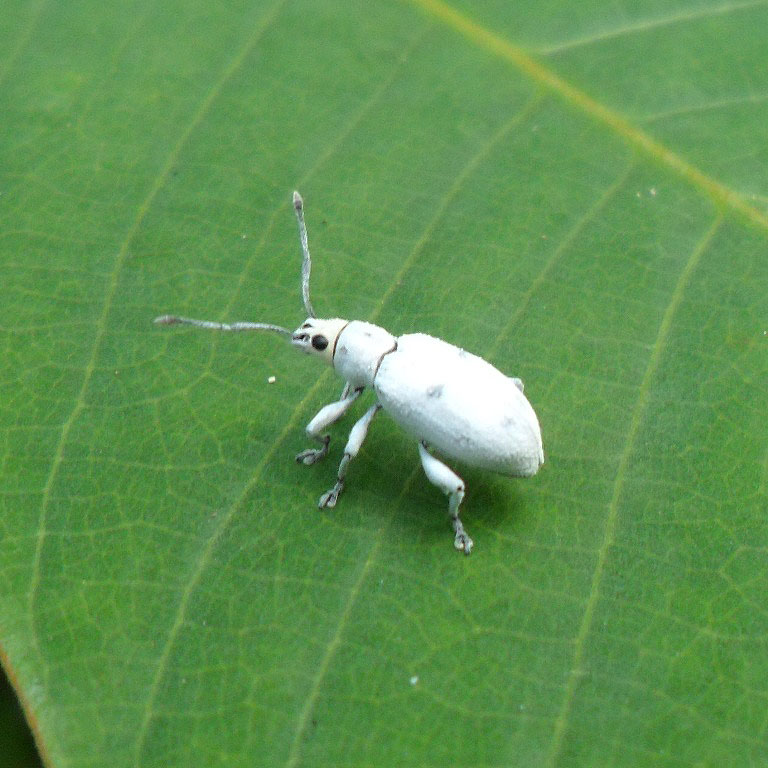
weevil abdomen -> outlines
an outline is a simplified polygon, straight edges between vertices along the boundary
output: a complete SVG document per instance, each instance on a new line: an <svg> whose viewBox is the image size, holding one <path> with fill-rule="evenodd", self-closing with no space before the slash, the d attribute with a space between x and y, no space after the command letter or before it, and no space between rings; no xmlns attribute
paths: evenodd
<svg viewBox="0 0 768 768"><path fill-rule="evenodd" d="M398 424L419 440L432 446L446 457L462 461L472 466L512 476L530 476L536 473L544 460L540 428L535 412L517 384L485 360L437 338L424 334L409 334L397 338L397 348L382 358L373 385L380 403Z"/></svg>

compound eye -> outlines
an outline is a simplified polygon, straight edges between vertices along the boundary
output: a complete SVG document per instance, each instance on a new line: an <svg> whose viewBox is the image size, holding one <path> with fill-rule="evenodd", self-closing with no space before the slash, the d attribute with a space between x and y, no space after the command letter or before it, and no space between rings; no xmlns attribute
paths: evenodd
<svg viewBox="0 0 768 768"><path fill-rule="evenodd" d="M312 337L311 343L313 348L318 351L322 351L326 349L328 345L328 341L326 337L319 334Z"/></svg>

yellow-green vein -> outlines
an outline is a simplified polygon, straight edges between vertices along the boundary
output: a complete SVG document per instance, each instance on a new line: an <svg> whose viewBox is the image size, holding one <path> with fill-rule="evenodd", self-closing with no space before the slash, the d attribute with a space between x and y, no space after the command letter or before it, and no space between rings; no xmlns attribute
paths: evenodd
<svg viewBox="0 0 768 768"><path fill-rule="evenodd" d="M496 34L441 0L407 0L411 3L456 31L477 46L510 63L532 80L557 95L566 103L582 111L611 130L651 159L667 167L712 199L718 207L732 210L768 232L768 215L749 204L735 191L708 175L657 140L634 125L616 111L607 107L583 91L577 88L535 59L523 48Z"/></svg>

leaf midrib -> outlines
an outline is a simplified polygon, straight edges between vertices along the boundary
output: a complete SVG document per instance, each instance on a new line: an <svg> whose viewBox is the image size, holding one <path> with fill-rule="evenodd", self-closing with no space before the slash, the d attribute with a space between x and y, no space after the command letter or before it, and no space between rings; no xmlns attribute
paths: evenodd
<svg viewBox="0 0 768 768"><path fill-rule="evenodd" d="M575 86L531 56L525 49L496 34L442 0L406 0L424 11L429 16L439 20L478 47L511 64L533 81L560 97L563 101L601 123L636 149L656 162L665 166L715 203L717 207L731 210L768 233L768 215L746 202L737 192L706 173L633 124L618 112L606 106Z"/></svg>

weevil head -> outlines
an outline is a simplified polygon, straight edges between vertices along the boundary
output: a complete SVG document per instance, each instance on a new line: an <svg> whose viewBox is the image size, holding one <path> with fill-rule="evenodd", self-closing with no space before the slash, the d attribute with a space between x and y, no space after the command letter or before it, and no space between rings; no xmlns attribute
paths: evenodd
<svg viewBox="0 0 768 768"><path fill-rule="evenodd" d="M310 317L291 334L291 344L306 353L320 358L332 365L334 352L338 338L342 330L348 325L348 321L340 318L322 319Z"/></svg>

